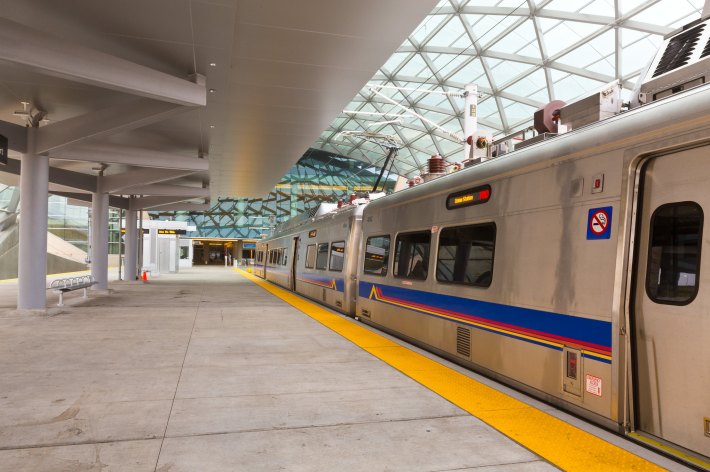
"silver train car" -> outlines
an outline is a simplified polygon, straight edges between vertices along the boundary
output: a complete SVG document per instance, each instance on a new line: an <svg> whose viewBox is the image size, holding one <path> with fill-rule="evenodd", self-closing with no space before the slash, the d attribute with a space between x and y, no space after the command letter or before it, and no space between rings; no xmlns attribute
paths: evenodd
<svg viewBox="0 0 710 472"><path fill-rule="evenodd" d="M254 274L276 284L322 303L351 317L356 315L357 285L354 275L357 271L358 253L345 248L359 248L363 206L349 206L316 218L308 219L280 228L274 237L257 243L257 251Z"/></svg>
<svg viewBox="0 0 710 472"><path fill-rule="evenodd" d="M710 262L702 262L701 255L710 249L710 235L704 231L704 213L710 213L710 85L702 85L390 196L285 227L257 246L262 259L262 277L590 420L671 454L695 466L710 468Z"/></svg>

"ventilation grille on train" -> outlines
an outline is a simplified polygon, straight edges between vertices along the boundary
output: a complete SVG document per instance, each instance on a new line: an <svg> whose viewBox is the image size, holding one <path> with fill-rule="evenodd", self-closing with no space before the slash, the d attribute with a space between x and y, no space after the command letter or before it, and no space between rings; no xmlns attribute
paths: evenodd
<svg viewBox="0 0 710 472"><path fill-rule="evenodd" d="M456 353L464 357L470 358L471 352L471 334L470 329L458 326L457 330Z"/></svg>
<svg viewBox="0 0 710 472"><path fill-rule="evenodd" d="M704 24L678 35L670 40L658 65L652 77L656 77L688 64L705 26Z"/></svg>
<svg viewBox="0 0 710 472"><path fill-rule="evenodd" d="M710 55L710 41L709 39L704 49L701 54L700 58L704 58Z"/></svg>

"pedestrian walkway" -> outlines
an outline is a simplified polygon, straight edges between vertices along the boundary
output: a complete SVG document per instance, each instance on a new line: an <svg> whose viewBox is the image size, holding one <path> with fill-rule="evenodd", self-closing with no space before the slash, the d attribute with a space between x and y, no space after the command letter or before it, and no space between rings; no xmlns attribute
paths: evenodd
<svg viewBox="0 0 710 472"><path fill-rule="evenodd" d="M541 458L239 274L225 267L198 267L151 280L148 284L113 282L111 294L91 294L89 301L67 307L52 316L16 315L7 301L13 284L0 285L0 471L409 471L544 471L557 469Z"/></svg>

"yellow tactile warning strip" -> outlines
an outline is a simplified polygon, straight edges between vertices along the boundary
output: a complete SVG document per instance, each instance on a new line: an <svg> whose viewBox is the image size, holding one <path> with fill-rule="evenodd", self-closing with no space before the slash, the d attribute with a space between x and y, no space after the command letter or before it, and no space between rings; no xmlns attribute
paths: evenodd
<svg viewBox="0 0 710 472"><path fill-rule="evenodd" d="M623 449L481 383L473 379L330 312L324 308L241 270L235 269L244 276L373 355L441 396L563 470L574 471L601 470L606 471L660 471L664 469Z"/></svg>

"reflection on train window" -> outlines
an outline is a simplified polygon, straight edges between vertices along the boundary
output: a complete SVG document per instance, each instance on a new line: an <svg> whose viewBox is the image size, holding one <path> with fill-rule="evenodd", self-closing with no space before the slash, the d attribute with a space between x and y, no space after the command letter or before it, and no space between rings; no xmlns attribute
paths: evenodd
<svg viewBox="0 0 710 472"><path fill-rule="evenodd" d="M494 223L448 228L442 230L439 237L439 245L437 261L437 281L454 283L484 287L489 287L492 280L492 275L495 243L496 227Z"/></svg>
<svg viewBox="0 0 710 472"><path fill-rule="evenodd" d="M657 303L682 305L690 303L696 296L698 289L698 279L703 220L703 211L698 204L691 202L684 202L660 206L652 215L646 284L647 295Z"/></svg>
<svg viewBox="0 0 710 472"><path fill-rule="evenodd" d="M339 271L339 272L343 270L343 266L345 246L345 241L340 241L338 242L333 242L331 245L331 252L329 266L330 271Z"/></svg>
<svg viewBox="0 0 710 472"><path fill-rule="evenodd" d="M398 235L396 242L396 247L394 259L394 275L398 277L417 280L426 280L428 272L431 232L427 231Z"/></svg>
<svg viewBox="0 0 710 472"><path fill-rule="evenodd" d="M316 262L316 270L327 270L328 254L328 243L322 243L318 245L317 257Z"/></svg>
<svg viewBox="0 0 710 472"><path fill-rule="evenodd" d="M316 256L316 246L314 245L308 245L307 248L305 263L305 267L308 268L313 268L315 264Z"/></svg>
<svg viewBox="0 0 710 472"><path fill-rule="evenodd" d="M364 273L366 274L384 276L387 274L389 250L390 246L390 236L376 236L374 237L369 237L366 242L366 249L364 261Z"/></svg>

